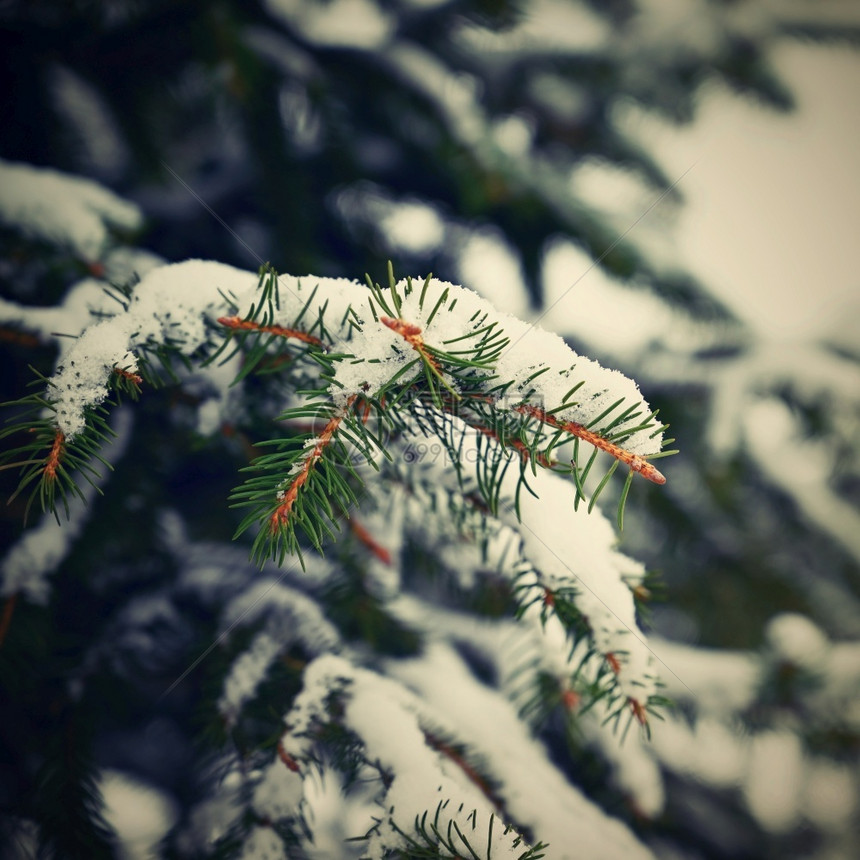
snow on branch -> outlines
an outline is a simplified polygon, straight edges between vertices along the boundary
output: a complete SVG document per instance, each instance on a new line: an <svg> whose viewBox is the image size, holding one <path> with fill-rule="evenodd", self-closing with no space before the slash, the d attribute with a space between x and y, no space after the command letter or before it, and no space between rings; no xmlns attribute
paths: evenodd
<svg viewBox="0 0 860 860"><path fill-rule="evenodd" d="M548 857L582 856L600 860L614 860L619 857L645 859L652 855L621 822L608 816L567 781L546 756L545 751L511 703L498 695L475 677L453 648L446 644L434 643L420 659L387 661L386 669L421 699L423 710L436 712L436 720L444 719L450 729L470 752L472 759L483 763L484 769L500 787L499 796L510 816L549 843Z"/></svg>
<svg viewBox="0 0 860 860"><path fill-rule="evenodd" d="M601 511L575 507L576 485L548 468L528 475L528 492L522 491L516 504L520 473L518 452L507 450L502 466L498 501L494 515L474 504L480 496L479 480L465 475L458 480L445 458L426 456L394 472L410 489L400 508L406 519L403 527L425 548L445 560L447 548L454 546L452 564L465 588L471 586L474 566L491 571L509 584L524 623L535 627L548 641L544 671L556 681L560 694L569 693L569 709L576 712L602 700L604 716L620 720L623 712L644 726L651 706L662 701L657 661L636 619L635 587L645 577L642 565L616 549L616 533ZM457 429L450 431L463 462L493 459L483 436L457 419L450 419ZM391 454L395 463L407 460L401 451L426 452L427 438L418 432L404 438ZM474 556L465 554L470 538L475 547Z"/></svg>
<svg viewBox="0 0 860 860"><path fill-rule="evenodd" d="M377 824L369 831L363 857L381 859L391 851L405 851L437 846L454 856L527 858L541 856L538 845L532 852L517 830L504 822L504 816L486 783L453 749L437 739L434 729L440 721L421 700L395 681L351 664L344 658L329 655L318 658L305 669L304 689L285 718L289 728L280 743L291 761L297 761L299 770L314 760L314 738L333 720L331 702L336 699L342 708L342 718L333 718L359 741L369 780L374 771L380 787L377 799Z"/></svg>
<svg viewBox="0 0 860 860"><path fill-rule="evenodd" d="M353 517L362 494L378 497L370 470L398 461L383 477L400 480L410 444L435 437L444 453L432 477L418 462L413 490L428 479L475 508L484 529L491 520L520 542L509 583L525 613L562 617L572 648L585 636L586 652L578 658L581 671L563 670L583 685L582 701L603 699L611 718L626 715L646 727L648 708L660 702L654 659L637 625L630 581L642 575L636 564L616 551L614 529L592 505L620 462L630 468L620 507L635 473L659 483L665 479L646 459L661 455L662 429L633 381L573 352L560 338L496 311L475 292L437 280L390 282L388 290L343 279L279 277L266 267L258 276L219 263L194 260L153 269L123 299L124 309L86 329L64 354L44 393L28 403L39 418L26 417L17 429L37 429L34 439L11 455L27 453L21 486L34 485L44 507L53 507L55 492L76 491L71 466L86 471L108 432L104 403L113 391L137 396L146 383L157 384L156 359L174 376L173 364L208 366L212 383L240 383L254 370L281 374L284 401L268 407L274 419L296 431L260 443L267 450L246 469L251 475L232 495L238 507L251 508L238 530L259 525L252 553L258 562L293 555L304 561L299 529L319 548ZM274 629L265 628L226 684L221 709L230 721L280 652ZM364 536L376 559L389 558L385 545L399 546L408 521L389 516L390 528L381 545ZM578 503L587 496L586 481L599 452L610 455L611 465L592 493L587 513ZM380 593L399 591L386 564L378 562ZM218 361L233 371L225 376L212 373ZM580 442L594 449L587 459L579 455Z"/></svg>
<svg viewBox="0 0 860 860"><path fill-rule="evenodd" d="M70 249L74 255L87 262L98 262L106 250L111 230L133 231L139 229L143 222L142 213L136 205L124 200L92 180L64 174L55 170L0 160L0 187L4 188L0 200L0 223L18 229L28 236Z"/></svg>
<svg viewBox="0 0 860 860"><path fill-rule="evenodd" d="M218 708L228 725L232 725L246 702L251 699L274 661L294 644L299 644L311 656L335 650L339 644L339 635L333 625L326 619L317 603L299 591L272 580L263 579L226 605L222 620L222 636L241 623L249 627L265 615L265 625L256 634L250 646L238 656L226 677Z"/></svg>
<svg viewBox="0 0 860 860"><path fill-rule="evenodd" d="M283 374L305 398L283 412L282 419L301 418L316 424L321 432L296 445L295 439L272 441L273 452L257 459L256 473L234 497L251 510L241 529L257 523L263 527L254 551L257 558L297 552L296 520L317 546L355 502L354 492L340 470L356 448L369 462L384 445L381 436L396 432L409 411L462 412L475 425L533 455L532 465L548 463L553 448L571 439L593 446L592 456L580 459L577 446L567 468L577 488L577 501L586 497L585 482L599 449L613 457L613 465L593 493L592 503L619 462L631 469L619 505L621 509L634 472L659 483L664 479L648 460L662 455L663 430L633 381L573 352L560 338L493 309L484 299L464 288L435 280L390 282L388 290L343 279L278 277L268 268L258 276L219 263L193 260L151 270L128 295L123 310L84 331L47 381L47 392L35 401L44 418L37 444L49 443L52 452L24 478L50 484L60 466L57 455L83 460L95 450L103 426L102 405L113 389L137 396L141 382L157 383L156 358L175 378L173 363L206 365L241 354L244 362L236 383L256 369L270 369L273 360L288 361Z"/></svg>

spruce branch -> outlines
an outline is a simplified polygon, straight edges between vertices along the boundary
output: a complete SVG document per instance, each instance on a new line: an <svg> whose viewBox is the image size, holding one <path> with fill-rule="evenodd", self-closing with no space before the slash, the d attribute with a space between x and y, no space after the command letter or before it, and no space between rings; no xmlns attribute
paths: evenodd
<svg viewBox="0 0 860 860"><path fill-rule="evenodd" d="M339 410L328 420L322 432L316 440L311 451L302 457L296 476L291 480L287 488L277 491L281 500L269 518L269 528L273 534L285 528L290 519L290 514L302 488L312 473L317 462L321 457L337 432L355 398L350 397L345 408Z"/></svg>
<svg viewBox="0 0 860 860"><path fill-rule="evenodd" d="M253 557L260 563L270 556L282 563L287 553L302 556L298 528L304 533L316 549L321 550L325 538L333 538L339 529L339 517L348 515L357 504L357 493L363 483L351 461L355 453L369 460L382 443L367 428L363 407L356 412L356 397L352 395L342 407L336 407L326 399L288 410L279 417L284 422L310 421L312 426L323 425L319 435L302 434L298 436L260 442L258 446L273 448L272 453L262 455L242 470L253 474L231 496L235 507L252 508L237 530L238 535L256 523L259 529L252 548Z"/></svg>
<svg viewBox="0 0 860 860"><path fill-rule="evenodd" d="M58 514L58 499L62 504L65 514L69 515L69 496L85 497L78 481L80 477L100 492L97 483L101 476L91 463L97 460L108 468L113 467L97 453L115 435L107 422L108 411L101 406L90 409L86 429L70 440L49 416L54 406L40 395L34 394L8 405L24 407L14 424L0 432L0 440L23 432L28 438L24 445L4 451L0 457L1 469L19 469L21 473L17 487L9 499L9 503L29 489L24 515L26 520L33 504L37 500L42 511Z"/></svg>
<svg viewBox="0 0 860 860"><path fill-rule="evenodd" d="M246 510L236 535L256 525L251 555L259 562L302 554L303 545L321 550L351 515L365 486L367 467L377 470L398 438L419 430L439 441L462 487L468 479L462 427L472 427L479 436L472 489L483 499L491 516L498 513L512 467L517 476L512 498L517 516L539 470L569 474L575 487L574 506L588 498L590 510L620 463L629 469L619 502L619 524L634 473L658 484L666 480L648 460L660 455L662 427L630 381L612 374L526 324L498 316L486 302L466 289L427 278L396 282L391 266L386 290L369 280L366 290L353 282L279 277L269 265L261 268L257 278L219 264L191 262L154 270L128 293L125 310L83 333L41 396L32 397L30 405L41 410L38 439L18 451L22 488L32 486L46 508L53 508L58 487L64 499L76 486L67 467L86 470L106 432L104 414L109 394L138 396L142 383L161 384L161 369L178 382L177 366L204 369L233 360L242 361L232 383L240 386L249 376L277 373L277 382L292 404L276 416L291 432L282 438L263 438L256 446L266 451L242 471L246 480L232 493L232 505ZM586 488L599 450L613 461L590 494ZM512 346L531 339L542 353L520 352ZM568 439L574 442L569 466L559 454ZM88 380L79 396L74 381L80 367ZM581 465L579 444L592 446L593 454ZM206 276L208 289L199 289L199 278Z"/></svg>
<svg viewBox="0 0 860 860"><path fill-rule="evenodd" d="M252 320L244 319L238 316L220 317L216 321L227 329L246 331L255 331L262 334L271 334L279 337L292 338L318 346L322 345L321 339L304 331L277 325L261 325Z"/></svg>
<svg viewBox="0 0 860 860"><path fill-rule="evenodd" d="M542 408L529 404L522 404L514 407L515 411L534 418L555 428L561 429L607 453L618 461L628 466L631 471L642 475L642 477L656 484L661 485L666 483L666 478L651 464L642 456L629 452L605 437L588 429L579 423L572 421L560 421L553 415L548 413Z"/></svg>

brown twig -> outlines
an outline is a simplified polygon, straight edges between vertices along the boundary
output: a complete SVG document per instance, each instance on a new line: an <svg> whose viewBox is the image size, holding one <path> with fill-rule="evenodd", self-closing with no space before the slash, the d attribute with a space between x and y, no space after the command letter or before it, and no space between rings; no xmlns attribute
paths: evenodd
<svg viewBox="0 0 860 860"><path fill-rule="evenodd" d="M523 460L528 461L530 457L531 452L527 444L518 438L514 437L508 439L503 443L497 432L491 428L472 420L461 417L471 427L486 436L493 439L501 444L505 444L515 449L520 455ZM547 468L551 468L555 464L541 452L536 452L536 459L539 464Z"/></svg>
<svg viewBox="0 0 860 860"><path fill-rule="evenodd" d="M62 431L58 429L55 434L53 443L50 451L46 459L43 471L46 480L51 481L55 480L65 448L65 437Z"/></svg>
<svg viewBox="0 0 860 860"><path fill-rule="evenodd" d="M621 671L621 664L616 655L612 652L605 652L604 657L615 675L619 675Z"/></svg>
<svg viewBox="0 0 860 860"><path fill-rule="evenodd" d="M385 325L403 337L422 358L426 363L430 365L437 374L441 374L441 369L438 362L428 349L421 336L421 328L402 319L395 319L385 316L380 316L380 321Z"/></svg>
<svg viewBox="0 0 860 860"><path fill-rule="evenodd" d="M628 697L628 703L634 716L639 724L644 727L648 724L647 714L645 708L636 698Z"/></svg>
<svg viewBox="0 0 860 860"><path fill-rule="evenodd" d="M359 522L354 518L350 520L350 528L355 535L359 542L363 544L373 555L386 565L391 565L392 561L389 550L377 542L367 529Z"/></svg>
<svg viewBox="0 0 860 860"><path fill-rule="evenodd" d="M277 753L279 758L289 770L296 773L300 772L300 767L297 761L285 749L282 742L279 742L277 746Z"/></svg>
<svg viewBox="0 0 860 860"><path fill-rule="evenodd" d="M348 399L346 407L338 411L327 423L310 454L305 458L300 470L286 490L280 503L269 519L270 530L272 534L276 533L281 526L285 524L295 503L301 488L307 481L316 462L322 455L357 396L353 395Z"/></svg>
<svg viewBox="0 0 860 860"><path fill-rule="evenodd" d="M648 480L656 484L661 485L666 483L666 477L643 457L626 450L576 422L570 421L561 421L541 408L530 404L522 404L513 408L516 412L533 417L553 427L564 430L612 456L621 462L629 466L631 470L640 474Z"/></svg>
<svg viewBox="0 0 860 860"><path fill-rule="evenodd" d="M41 341L37 336L30 333L12 328L8 328L4 326L0 326L0 340L28 347L36 347L40 345Z"/></svg>
<svg viewBox="0 0 860 860"><path fill-rule="evenodd" d="M241 330L272 334L283 337L295 339L318 346L323 346L322 339L300 330L288 328L277 325L262 325L251 320L245 320L238 316L222 317L216 319L218 323L232 330Z"/></svg>

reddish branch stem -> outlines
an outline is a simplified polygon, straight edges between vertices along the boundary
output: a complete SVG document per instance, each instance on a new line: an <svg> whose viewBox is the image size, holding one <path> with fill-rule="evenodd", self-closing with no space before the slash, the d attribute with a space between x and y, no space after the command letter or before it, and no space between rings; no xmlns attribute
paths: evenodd
<svg viewBox="0 0 860 860"><path fill-rule="evenodd" d="M13 328L8 328L0 326L0 340L18 344L27 347L36 347L41 343L40 339L34 335L27 332L17 330Z"/></svg>
<svg viewBox="0 0 860 860"><path fill-rule="evenodd" d="M522 404L514 407L514 411L533 417L553 427L567 431L597 448L609 454L616 459L629 466L631 470L638 473L651 482L661 485L666 483L666 477L643 457L632 453L611 442L598 434L589 430L579 423L571 421L561 421L541 408L530 404Z"/></svg>
<svg viewBox="0 0 860 860"><path fill-rule="evenodd" d="M295 339L318 346L323 346L321 339L300 330L288 328L276 325L262 325L251 320L245 320L238 316L222 317L216 319L218 323L233 330L242 330L273 334L282 337Z"/></svg>
<svg viewBox="0 0 860 860"><path fill-rule="evenodd" d="M561 693L561 702L566 711L572 713L576 711L580 705L581 699L580 695L577 692L570 688L564 688Z"/></svg>
<svg viewBox="0 0 860 860"><path fill-rule="evenodd" d="M300 469L285 492L280 503L269 519L269 525L272 534L276 533L281 526L285 524L295 503L301 488L307 481L317 460L321 457L337 430L356 397L354 394L349 399L345 408L339 411L330 419L323 430L310 454L305 458Z"/></svg>
<svg viewBox="0 0 860 860"><path fill-rule="evenodd" d="M643 705L636 699L630 697L628 699L628 703L634 716L639 724L642 726L646 726L648 722L647 713Z"/></svg>
<svg viewBox="0 0 860 860"><path fill-rule="evenodd" d="M380 321L385 325L403 337L422 358L426 362L438 373L442 373L438 362L435 358L429 351L421 336L421 328L402 319L393 319L386 316L380 316Z"/></svg>
<svg viewBox="0 0 860 860"><path fill-rule="evenodd" d="M297 773L300 771L300 767L298 763L286 750L280 741L277 746L277 753L279 758L289 770Z"/></svg>
<svg viewBox="0 0 860 860"><path fill-rule="evenodd" d="M506 444L515 449L520 455L522 459L528 461L531 452L528 446L520 439L514 437L506 439ZM469 426L492 439L501 443L501 439L496 431L479 423L464 419ZM553 464L542 452L536 452L536 459L539 464L547 468L551 468Z"/></svg>
<svg viewBox="0 0 860 860"><path fill-rule="evenodd" d="M350 519L350 528L360 543L370 550L373 555L386 565L391 565L392 561L389 550L377 542L367 529L355 519Z"/></svg>
<svg viewBox="0 0 860 860"><path fill-rule="evenodd" d="M129 380L136 386L140 386L143 382L143 378L139 375L125 370L119 367L114 367L113 370L117 375Z"/></svg>
<svg viewBox="0 0 860 860"><path fill-rule="evenodd" d="M52 481L56 479L56 474L65 449L65 436L61 430L57 430L54 439L51 449L46 459L43 471L46 480Z"/></svg>

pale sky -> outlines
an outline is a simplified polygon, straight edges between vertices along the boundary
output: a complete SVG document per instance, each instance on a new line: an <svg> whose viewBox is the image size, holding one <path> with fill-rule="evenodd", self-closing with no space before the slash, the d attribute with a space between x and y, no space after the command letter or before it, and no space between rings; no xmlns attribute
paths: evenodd
<svg viewBox="0 0 860 860"><path fill-rule="evenodd" d="M686 200L675 231L676 248L684 264L713 288L734 312L764 335L781 340L805 340L811 337L860 335L860 52L846 48L822 47L793 42L780 47L772 56L774 67L796 96L797 111L781 115L717 86L703 92L697 122L687 128L648 127L658 158L669 174L675 176L696 162L680 184Z"/></svg>
<svg viewBox="0 0 860 860"><path fill-rule="evenodd" d="M632 213L645 212L659 195L621 170L586 163L573 180L577 192L613 218L619 235L629 228L631 242L652 250L658 263L693 274L764 339L787 342L837 341L856 351L860 342L860 50L788 40L772 52L771 63L796 98L797 108L784 114L717 84L703 89L693 124L678 128L641 112L623 111L623 127L653 154L671 179L678 178L684 204L660 203L634 226ZM564 333L578 333L593 345L611 352L642 348L652 337L680 336L681 328L649 292L618 285L578 247L564 242L548 256L544 273L545 305L556 305L540 321L544 327ZM498 307L519 316L529 316L521 272L509 252L489 233L472 241L461 263L462 282L492 298Z"/></svg>

